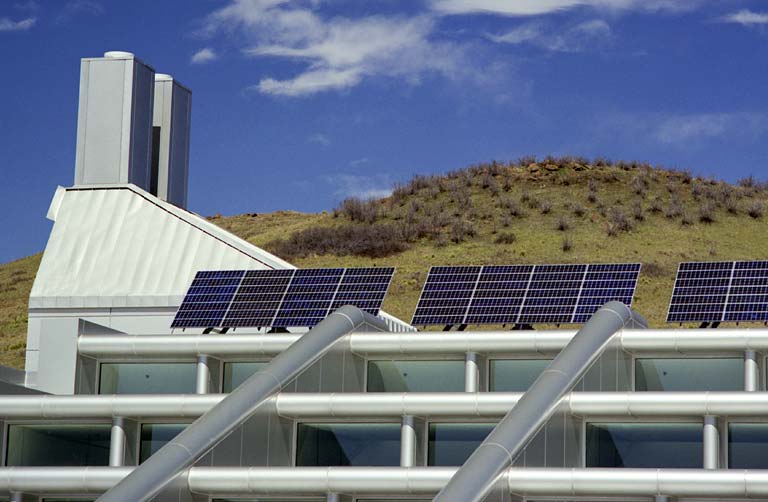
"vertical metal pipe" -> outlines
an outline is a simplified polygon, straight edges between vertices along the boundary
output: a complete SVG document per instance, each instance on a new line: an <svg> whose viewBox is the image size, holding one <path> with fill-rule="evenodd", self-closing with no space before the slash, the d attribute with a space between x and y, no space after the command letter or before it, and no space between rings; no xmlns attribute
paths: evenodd
<svg viewBox="0 0 768 502"><path fill-rule="evenodd" d="M115 417L112 422L110 438L109 466L115 467L124 465L125 451L126 443L125 422L122 417Z"/></svg>
<svg viewBox="0 0 768 502"><path fill-rule="evenodd" d="M21 492L11 492L10 495L9 502L23 502L23 493Z"/></svg>
<svg viewBox="0 0 768 502"><path fill-rule="evenodd" d="M326 501L329 502L340 502L341 499L339 493L328 493L327 496Z"/></svg>
<svg viewBox="0 0 768 502"><path fill-rule="evenodd" d="M473 352L467 352L465 356L465 392L479 392L479 370L477 362L477 353Z"/></svg>
<svg viewBox="0 0 768 502"><path fill-rule="evenodd" d="M758 360L756 351L752 350L746 350L744 356L744 390L746 391L753 392L758 391L760 378Z"/></svg>
<svg viewBox="0 0 768 502"><path fill-rule="evenodd" d="M199 355L197 358L196 389L196 394L209 394L210 371L208 357L207 355Z"/></svg>
<svg viewBox="0 0 768 502"><path fill-rule="evenodd" d="M719 469L719 447L720 441L719 436L719 432L717 424L717 417L710 415L704 416L703 439L703 469Z"/></svg>
<svg viewBox="0 0 768 502"><path fill-rule="evenodd" d="M415 465L416 447L416 434L413 416L403 416L401 424L401 446L400 467L411 467Z"/></svg>
<svg viewBox="0 0 768 502"><path fill-rule="evenodd" d="M664 495L659 495L655 496L655 502L669 502L669 497Z"/></svg>

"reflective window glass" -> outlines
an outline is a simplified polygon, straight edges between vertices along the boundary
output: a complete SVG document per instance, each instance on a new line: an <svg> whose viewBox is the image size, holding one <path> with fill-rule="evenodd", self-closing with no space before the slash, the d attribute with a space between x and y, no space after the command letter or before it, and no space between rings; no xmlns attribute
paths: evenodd
<svg viewBox="0 0 768 502"><path fill-rule="evenodd" d="M268 362L264 361L257 362L229 362L224 364L223 392L228 393L236 388L252 375L267 366Z"/></svg>
<svg viewBox="0 0 768 502"><path fill-rule="evenodd" d="M676 359L660 358L658 359L637 359L635 366L635 385L637 391L743 391L744 365L743 358L695 358Z"/></svg>
<svg viewBox="0 0 768 502"><path fill-rule="evenodd" d="M186 428L187 424L143 424L141 428L140 453L140 462L143 462L182 431Z"/></svg>
<svg viewBox="0 0 768 502"><path fill-rule="evenodd" d="M111 426L107 424L13 424L8 427L8 436L6 466L107 466L109 459L110 433Z"/></svg>
<svg viewBox="0 0 768 502"><path fill-rule="evenodd" d="M409 360L395 361L389 361L382 360L368 362L368 371L367 388L368 392L464 392L464 361L449 360L445 361L413 361Z"/></svg>
<svg viewBox="0 0 768 502"><path fill-rule="evenodd" d="M329 424L298 424L296 464L300 466L398 466L400 459L400 424L375 424L343 423Z"/></svg>
<svg viewBox="0 0 768 502"><path fill-rule="evenodd" d="M728 466L733 469L768 469L768 455L766 455L766 449L768 449L768 423L734 423L729 425L729 434L728 438L729 448L728 453L729 457Z"/></svg>
<svg viewBox="0 0 768 502"><path fill-rule="evenodd" d="M99 394L160 394L195 393L196 363L101 363Z"/></svg>
<svg viewBox="0 0 768 502"><path fill-rule="evenodd" d="M480 423L444 423L442 424L430 424L429 429L428 460L428 466L461 466L494 428L496 424Z"/></svg>
<svg viewBox="0 0 768 502"><path fill-rule="evenodd" d="M697 423L589 423L586 430L586 467L667 468L702 468L702 425Z"/></svg>
<svg viewBox="0 0 768 502"><path fill-rule="evenodd" d="M493 392L525 392L536 379L551 362L551 360L545 359L533 359L529 360L519 359L512 359L508 360L490 360L490 376L489 389Z"/></svg>

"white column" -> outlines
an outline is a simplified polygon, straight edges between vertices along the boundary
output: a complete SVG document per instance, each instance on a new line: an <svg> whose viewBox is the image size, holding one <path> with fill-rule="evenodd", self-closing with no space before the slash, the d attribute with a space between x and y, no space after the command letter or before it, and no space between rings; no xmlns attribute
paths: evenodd
<svg viewBox="0 0 768 502"><path fill-rule="evenodd" d="M401 447L400 466L405 467L410 467L414 466L416 453L416 434L413 416L403 416L401 424Z"/></svg>
<svg viewBox="0 0 768 502"><path fill-rule="evenodd" d="M124 464L126 441L125 425L123 417L114 417L112 423L110 439L109 466L123 466Z"/></svg>
<svg viewBox="0 0 768 502"><path fill-rule="evenodd" d="M719 469L719 447L720 441L719 436L719 432L717 424L717 417L710 415L704 416L703 439L703 469Z"/></svg>
<svg viewBox="0 0 768 502"><path fill-rule="evenodd" d="M208 355L199 355L197 358L196 389L196 394L209 394L210 370L208 363Z"/></svg>
<svg viewBox="0 0 768 502"><path fill-rule="evenodd" d="M327 502L340 502L341 499L339 494L337 493L328 493L327 496Z"/></svg>
<svg viewBox="0 0 768 502"><path fill-rule="evenodd" d="M655 502L669 502L669 500L670 500L668 496L661 495L657 495L655 498Z"/></svg>
<svg viewBox="0 0 768 502"><path fill-rule="evenodd" d="M467 352L465 356L465 392L479 392L479 370L477 362L477 353L473 352Z"/></svg>
<svg viewBox="0 0 768 502"><path fill-rule="evenodd" d="M11 492L10 495L9 502L23 502L23 493L21 492Z"/></svg>
<svg viewBox="0 0 768 502"><path fill-rule="evenodd" d="M756 350L746 350L744 356L744 390L751 392L758 391L760 378L759 367Z"/></svg>

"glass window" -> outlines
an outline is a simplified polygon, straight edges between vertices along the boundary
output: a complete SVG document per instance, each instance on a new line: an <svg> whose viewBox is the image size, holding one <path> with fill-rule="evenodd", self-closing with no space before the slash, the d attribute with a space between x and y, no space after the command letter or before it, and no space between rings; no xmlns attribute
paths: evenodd
<svg viewBox="0 0 768 502"><path fill-rule="evenodd" d="M372 392L464 392L464 361L451 360L447 361L413 361L409 360L395 361L386 361L382 360L368 362L368 370L367 391Z"/></svg>
<svg viewBox="0 0 768 502"><path fill-rule="evenodd" d="M227 362L224 366L223 392L228 393L236 388L252 375L267 366L268 362L264 361L258 362Z"/></svg>
<svg viewBox="0 0 768 502"><path fill-rule="evenodd" d="M494 428L496 424L478 423L444 423L442 424L430 424L429 429L428 466L461 466Z"/></svg>
<svg viewBox="0 0 768 502"><path fill-rule="evenodd" d="M509 360L490 360L490 378L489 387L491 392L525 392L535 380L550 364L552 360L544 359L534 359L530 360L516 359Z"/></svg>
<svg viewBox="0 0 768 502"><path fill-rule="evenodd" d="M107 424L19 424L8 426L7 466L107 466L109 459L110 433L111 426Z"/></svg>
<svg viewBox="0 0 768 502"><path fill-rule="evenodd" d="M141 464L182 431L186 428L187 424L142 424L141 429L140 454L140 462Z"/></svg>
<svg viewBox="0 0 768 502"><path fill-rule="evenodd" d="M273 498L230 498L222 499L216 498L211 502L326 502L327 498Z"/></svg>
<svg viewBox="0 0 768 502"><path fill-rule="evenodd" d="M728 452L729 458L728 467L734 469L768 469L768 457L765 450L768 446L768 423L735 423L729 425L729 434L728 438L729 448Z"/></svg>
<svg viewBox="0 0 768 502"><path fill-rule="evenodd" d="M400 459L400 424L375 424L343 423L329 424L298 424L296 466L398 466Z"/></svg>
<svg viewBox="0 0 768 502"><path fill-rule="evenodd" d="M702 468L702 425L697 423L589 423L586 430L586 467L667 468Z"/></svg>
<svg viewBox="0 0 768 502"><path fill-rule="evenodd" d="M673 359L661 358L659 359L637 359L635 366L635 386L637 391L742 391L744 387L744 363L742 358L715 359L711 358L697 358Z"/></svg>
<svg viewBox="0 0 768 502"><path fill-rule="evenodd" d="M196 363L101 363L101 369L99 394L182 394L195 392Z"/></svg>

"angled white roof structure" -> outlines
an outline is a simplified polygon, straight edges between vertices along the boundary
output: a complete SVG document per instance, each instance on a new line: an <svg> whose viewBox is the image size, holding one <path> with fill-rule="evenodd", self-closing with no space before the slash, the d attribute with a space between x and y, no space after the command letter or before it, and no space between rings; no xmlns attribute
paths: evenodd
<svg viewBox="0 0 768 502"><path fill-rule="evenodd" d="M175 307L179 305L197 271L203 270L296 268L289 263L233 235L196 214L168 203L132 184L118 185L76 186L71 188L58 188L47 216L55 222L30 295L30 308ZM397 331L413 329L406 323L384 315L391 323L400 327Z"/></svg>

